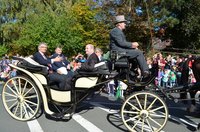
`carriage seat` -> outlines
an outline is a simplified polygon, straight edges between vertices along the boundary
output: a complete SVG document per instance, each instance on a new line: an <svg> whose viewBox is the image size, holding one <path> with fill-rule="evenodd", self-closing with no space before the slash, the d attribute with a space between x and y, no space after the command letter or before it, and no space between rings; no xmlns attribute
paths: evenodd
<svg viewBox="0 0 200 132"><path fill-rule="evenodd" d="M96 64L95 63L94 70L89 72L87 71L80 70L76 71L79 73L77 74L84 75L89 75L93 76L104 75L110 75L111 73L109 69L108 62L106 61L102 61L104 62L100 62Z"/></svg>
<svg viewBox="0 0 200 132"><path fill-rule="evenodd" d="M118 68L129 68L129 63L128 56L126 56L126 52L118 51L116 51L112 50L110 56L110 57L113 67L112 66L113 69Z"/></svg>
<svg viewBox="0 0 200 132"><path fill-rule="evenodd" d="M35 61L30 57L26 57L28 58L21 58L21 60L17 65L22 68L27 70L33 73L38 73L43 75L46 76L48 75L48 68L45 66L41 65Z"/></svg>

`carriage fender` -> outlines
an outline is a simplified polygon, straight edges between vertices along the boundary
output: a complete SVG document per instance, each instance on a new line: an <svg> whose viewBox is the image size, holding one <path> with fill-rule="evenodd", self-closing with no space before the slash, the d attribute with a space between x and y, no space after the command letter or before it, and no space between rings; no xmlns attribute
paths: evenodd
<svg viewBox="0 0 200 132"><path fill-rule="evenodd" d="M49 114L53 114L53 112L49 110L47 101L47 97L43 86L42 85L42 84L38 78L32 73L22 68L15 66L17 65L9 64L9 66L18 70L25 73L27 75L32 78L35 83L36 86L38 87L42 97L42 99L44 106L45 112L47 112Z"/></svg>

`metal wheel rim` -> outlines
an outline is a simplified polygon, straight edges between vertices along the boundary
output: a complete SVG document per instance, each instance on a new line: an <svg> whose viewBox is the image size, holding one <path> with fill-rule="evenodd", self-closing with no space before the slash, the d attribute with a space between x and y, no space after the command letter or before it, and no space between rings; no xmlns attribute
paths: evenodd
<svg viewBox="0 0 200 132"><path fill-rule="evenodd" d="M133 132L137 131L146 132L157 132L162 130L166 124L168 119L168 109L164 101L157 95L150 92L137 92L129 97L123 104L121 110L121 114L122 120L124 124L128 129L128 130ZM145 98L141 99L140 98L138 98L143 96ZM156 105L161 105L158 107L156 107ZM128 108L129 110L126 109Z"/></svg>
<svg viewBox="0 0 200 132"><path fill-rule="evenodd" d="M6 110L10 115L12 117L17 120L24 121L30 120L30 119L34 118L38 111L39 111L40 105L40 99L38 91L33 82L28 79L27 79L24 77L19 76L10 79L5 83L2 92L2 96L3 104Z"/></svg>

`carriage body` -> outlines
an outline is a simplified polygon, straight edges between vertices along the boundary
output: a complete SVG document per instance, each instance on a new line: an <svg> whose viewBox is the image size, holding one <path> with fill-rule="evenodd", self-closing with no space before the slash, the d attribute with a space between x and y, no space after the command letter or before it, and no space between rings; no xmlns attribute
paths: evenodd
<svg viewBox="0 0 200 132"><path fill-rule="evenodd" d="M106 63L101 63L97 65L98 70L94 72L87 72L81 71L76 74L72 79L71 88L70 90L59 90L56 86L48 84L48 75L47 68L34 62L31 58L22 59L17 65L9 65L13 68L17 69L18 73L16 77L10 78L4 85L2 93L2 98L5 109L9 113L11 117L17 120L23 121L27 121L36 118L42 106L44 108L44 112L49 115L53 115L56 113L62 113L63 109L59 109L65 107L64 117L71 117L75 111L78 104L83 100L89 95L100 89L109 82L114 79L122 81L128 86L127 90L133 92L128 94L121 108L121 113L122 121L129 131L142 131L147 128L151 131L161 131L166 124L168 117L168 110L166 105L162 98L161 98L156 94L145 90L144 88L150 84L154 78L144 83L134 83L130 81L130 69L128 61L123 56L123 54L114 53L111 60L111 68L109 69ZM54 105L57 110L55 111L50 108L50 105ZM139 87L139 92L134 92L138 90ZM121 56L122 58L124 59L120 60Z"/></svg>

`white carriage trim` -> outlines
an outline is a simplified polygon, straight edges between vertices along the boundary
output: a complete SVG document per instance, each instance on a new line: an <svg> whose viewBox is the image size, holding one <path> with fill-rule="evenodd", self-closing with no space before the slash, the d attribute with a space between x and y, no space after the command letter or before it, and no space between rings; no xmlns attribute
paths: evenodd
<svg viewBox="0 0 200 132"><path fill-rule="evenodd" d="M29 57L25 57L27 58L22 58L25 60L34 65L42 67L46 67L47 66L41 65L37 62L31 58Z"/></svg>
<svg viewBox="0 0 200 132"><path fill-rule="evenodd" d="M53 114L53 113L48 107L47 98L46 94L44 90L44 88L41 83L35 75L34 75L30 72L22 68L15 66L17 65L9 64L9 66L25 73L28 75L32 78L39 89L41 94L44 106L45 112L47 112L49 114Z"/></svg>
<svg viewBox="0 0 200 132"><path fill-rule="evenodd" d="M195 93L195 98L196 102L200 102L200 91L197 91L196 95Z"/></svg>
<svg viewBox="0 0 200 132"><path fill-rule="evenodd" d="M105 62L100 62L96 64L95 64L94 68L95 66L95 68L106 64Z"/></svg>
<svg viewBox="0 0 200 132"><path fill-rule="evenodd" d="M98 78L99 77L82 77L80 78L79 78L76 80L75 87L82 88L90 88L96 85Z"/></svg>
<svg viewBox="0 0 200 132"><path fill-rule="evenodd" d="M71 91L60 91L52 89L50 89L51 94L51 98L55 101L62 102L70 102L71 100Z"/></svg>
<svg viewBox="0 0 200 132"><path fill-rule="evenodd" d="M46 85L47 85L47 80L43 75L35 73L32 74L35 75L37 77L41 84Z"/></svg>

